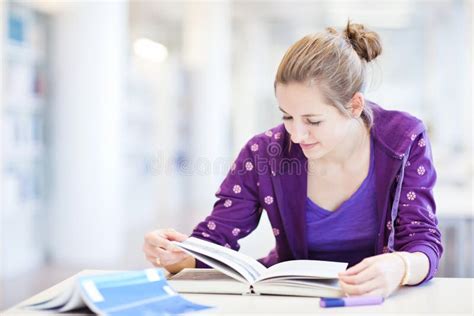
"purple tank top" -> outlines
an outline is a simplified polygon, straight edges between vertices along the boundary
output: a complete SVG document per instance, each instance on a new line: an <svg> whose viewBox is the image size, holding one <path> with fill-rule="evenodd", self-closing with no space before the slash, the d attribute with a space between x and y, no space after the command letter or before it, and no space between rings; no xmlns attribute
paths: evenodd
<svg viewBox="0 0 474 316"><path fill-rule="evenodd" d="M334 211L329 211L320 207L308 197L306 203L306 229L308 242L309 258L316 260L323 260L343 262L348 262L350 266L355 265L365 258L375 255L375 246L378 225L376 221L376 205L373 144L373 140L371 138L370 159L370 165L368 174L358 189L349 199L345 201Z"/></svg>

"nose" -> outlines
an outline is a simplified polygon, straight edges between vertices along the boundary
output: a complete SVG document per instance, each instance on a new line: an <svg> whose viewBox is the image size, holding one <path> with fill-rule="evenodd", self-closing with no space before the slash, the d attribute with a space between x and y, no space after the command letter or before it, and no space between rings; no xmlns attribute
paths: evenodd
<svg viewBox="0 0 474 316"><path fill-rule="evenodd" d="M303 125L299 124L295 124L294 123L293 128L291 135L292 141L295 143L300 143L305 141L309 134L308 128Z"/></svg>

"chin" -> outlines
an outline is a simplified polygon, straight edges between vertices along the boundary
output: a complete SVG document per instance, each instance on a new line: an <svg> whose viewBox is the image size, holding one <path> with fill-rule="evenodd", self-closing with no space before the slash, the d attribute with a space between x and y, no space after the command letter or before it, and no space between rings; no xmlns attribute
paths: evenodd
<svg viewBox="0 0 474 316"><path fill-rule="evenodd" d="M309 151L303 151L304 155L309 159L318 159L322 157L326 154L326 152L319 150L311 150Z"/></svg>

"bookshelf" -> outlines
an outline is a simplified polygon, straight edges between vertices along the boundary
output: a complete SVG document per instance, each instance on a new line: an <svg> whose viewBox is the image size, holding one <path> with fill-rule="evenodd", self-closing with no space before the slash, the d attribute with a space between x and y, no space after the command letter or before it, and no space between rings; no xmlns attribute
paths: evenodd
<svg viewBox="0 0 474 316"><path fill-rule="evenodd" d="M47 118L48 92L48 62L47 57L48 35L48 16L14 2L2 2L2 31L0 57L2 61L1 75L3 79L1 98L1 156L0 163L2 235L1 242L2 276L6 278L18 275L41 264L45 258L45 250L44 233L47 216L45 204L46 200L46 186L47 148L45 131Z"/></svg>

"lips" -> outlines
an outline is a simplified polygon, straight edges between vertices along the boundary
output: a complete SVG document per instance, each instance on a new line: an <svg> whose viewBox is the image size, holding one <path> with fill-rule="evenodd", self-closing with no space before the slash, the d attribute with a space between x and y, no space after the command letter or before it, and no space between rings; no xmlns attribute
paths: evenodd
<svg viewBox="0 0 474 316"><path fill-rule="evenodd" d="M309 144L304 144L300 143L300 145L302 148L303 149L310 149L312 148L320 142L315 142L317 143Z"/></svg>

